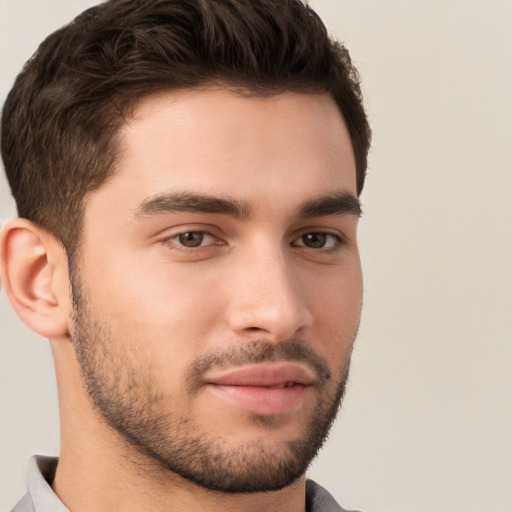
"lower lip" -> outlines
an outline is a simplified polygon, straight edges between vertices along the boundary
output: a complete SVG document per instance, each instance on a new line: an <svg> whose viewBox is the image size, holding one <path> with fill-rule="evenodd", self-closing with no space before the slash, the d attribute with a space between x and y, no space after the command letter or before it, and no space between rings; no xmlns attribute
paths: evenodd
<svg viewBox="0 0 512 512"><path fill-rule="evenodd" d="M209 384L208 389L217 396L228 401L237 406L255 414L264 415L271 415L280 414L292 411L300 406L304 399L307 387L299 384L283 388L271 388L255 386L241 386L215 385Z"/></svg>

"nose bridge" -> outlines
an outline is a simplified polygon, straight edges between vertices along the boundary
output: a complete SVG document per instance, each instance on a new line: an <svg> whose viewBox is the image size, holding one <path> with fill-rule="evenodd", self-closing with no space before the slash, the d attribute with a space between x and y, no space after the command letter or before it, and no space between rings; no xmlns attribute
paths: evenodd
<svg viewBox="0 0 512 512"><path fill-rule="evenodd" d="M230 304L228 321L231 327L238 335L253 335L258 331L266 340L277 342L286 340L293 336L300 330L312 324L312 316L307 306L300 281L294 271L292 257L287 254L283 244L266 242L259 244L259 248L251 250L239 255L240 260L237 265L236 278Z"/></svg>

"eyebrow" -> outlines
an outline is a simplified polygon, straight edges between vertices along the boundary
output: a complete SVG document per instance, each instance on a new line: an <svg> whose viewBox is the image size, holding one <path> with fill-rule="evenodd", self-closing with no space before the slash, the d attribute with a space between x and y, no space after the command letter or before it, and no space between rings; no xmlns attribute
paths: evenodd
<svg viewBox="0 0 512 512"><path fill-rule="evenodd" d="M250 213L250 209L247 203L236 199L228 198L221 198L207 195L188 193L173 193L155 196L144 201L137 209L135 215L137 219L164 213L179 212L201 213L218 214L227 215L242 219L248 218Z"/></svg>
<svg viewBox="0 0 512 512"><path fill-rule="evenodd" d="M362 214L362 209L361 204L358 198L352 194L347 192L340 192L342 193L337 193L309 201L302 205L298 212L298 217L301 219L313 217L317 217L335 215L352 215L359 218Z"/></svg>
<svg viewBox="0 0 512 512"><path fill-rule="evenodd" d="M141 219L160 214L176 212L202 213L226 215L241 219L250 218L251 210L248 203L234 198L221 198L213 196L193 193L170 193L155 196L147 199L136 209L135 217ZM316 217L336 215L352 215L360 218L362 212L361 205L357 197L347 192L341 192L318 198L307 202L300 206L297 212L297 217L301 219Z"/></svg>

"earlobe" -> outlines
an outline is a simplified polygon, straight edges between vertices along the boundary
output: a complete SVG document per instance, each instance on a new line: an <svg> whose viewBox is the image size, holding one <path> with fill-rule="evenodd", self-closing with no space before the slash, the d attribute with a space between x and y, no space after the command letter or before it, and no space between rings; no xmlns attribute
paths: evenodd
<svg viewBox="0 0 512 512"><path fill-rule="evenodd" d="M52 235L33 223L24 219L17 218L8 222L3 228L0 235L0 254L2 283L13 307L18 315L29 328L47 338L56 338L68 335L70 305L69 288L67 284L67 261L65 250Z"/></svg>

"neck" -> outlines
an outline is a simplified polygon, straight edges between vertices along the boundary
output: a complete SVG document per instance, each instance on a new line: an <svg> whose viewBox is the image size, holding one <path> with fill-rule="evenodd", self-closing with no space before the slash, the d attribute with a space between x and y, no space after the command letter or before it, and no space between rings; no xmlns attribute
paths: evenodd
<svg viewBox="0 0 512 512"><path fill-rule="evenodd" d="M82 512L88 510L103 512L114 510L122 510L126 512L162 512L171 510L175 512L213 512L241 510L252 512L268 511L303 512L305 508L305 482L303 477L287 488L272 492L240 494L212 491L202 488L171 473L166 476L157 472L147 472L143 476L141 471L128 466L126 459L120 461L116 458L98 454L98 458L86 457L69 459L70 453L63 450L52 487L54 491L68 508L74 512Z"/></svg>

